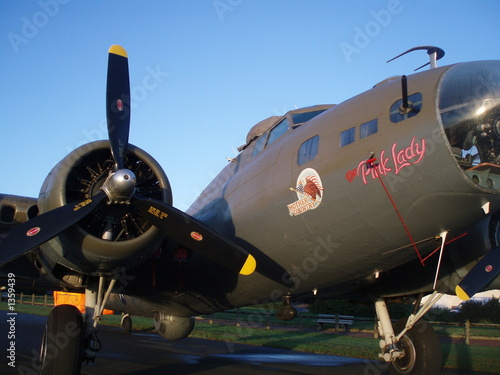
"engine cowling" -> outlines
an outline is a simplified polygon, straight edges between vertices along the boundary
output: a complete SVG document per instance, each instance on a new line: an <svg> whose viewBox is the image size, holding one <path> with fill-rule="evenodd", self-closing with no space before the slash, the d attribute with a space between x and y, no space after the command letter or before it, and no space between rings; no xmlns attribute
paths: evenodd
<svg viewBox="0 0 500 375"><path fill-rule="evenodd" d="M56 277L75 286L80 282L73 279L75 274L100 275L132 267L146 259L159 248L163 237L159 230L141 217L133 206L128 204L103 204L88 216L53 239L41 246L41 260L46 269ZM54 167L47 177L40 192L38 203L40 214L73 202L80 202L90 198L97 194L108 176L113 170L114 163L108 141L97 141L82 146L72 152ZM164 172L158 163L147 153L141 149L129 144L127 154L124 163L126 168L133 172L137 179L136 192L146 198L152 198L171 204L172 200L170 185Z"/></svg>

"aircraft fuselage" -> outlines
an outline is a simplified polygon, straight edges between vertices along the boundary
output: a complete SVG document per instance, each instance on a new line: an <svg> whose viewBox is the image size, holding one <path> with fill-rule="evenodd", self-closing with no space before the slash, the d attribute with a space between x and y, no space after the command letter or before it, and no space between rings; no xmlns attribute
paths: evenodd
<svg viewBox="0 0 500 375"><path fill-rule="evenodd" d="M459 120L475 122L469 127L475 131L480 124L494 121L500 117L498 90L499 65L495 62L483 63L479 62L432 69L408 77L408 94L416 113L405 114L397 113L402 94L400 78L385 81L364 93L331 108L297 128L290 128L270 145L255 153L259 138L249 144L214 180L188 210L190 214L207 223L251 252L254 248L264 253L289 272L281 274L283 283L291 281L289 289L258 273L250 276L241 276L228 295L229 302L237 306L267 299L271 300L287 293L299 296L327 293L334 285L349 285L348 290L354 290L364 283L373 281L386 271L416 259L422 260L440 244L430 240L448 230L448 240L462 236L479 222L500 209L498 165L490 169L487 175L472 178L472 171L493 163L488 160L474 160L466 168L454 153L447 132L454 127L449 124L445 132L442 119L451 105L466 112L466 105L488 105L487 114ZM470 79L464 86L482 81L483 87L477 88L478 95L462 104L460 97L443 109L443 95L458 79ZM312 139L313 156L301 164L301 145ZM313 187L313 196L303 191L308 183ZM498 142L498 137L492 137L491 143ZM469 72L483 71L476 76ZM269 137L267 130L261 137Z"/></svg>

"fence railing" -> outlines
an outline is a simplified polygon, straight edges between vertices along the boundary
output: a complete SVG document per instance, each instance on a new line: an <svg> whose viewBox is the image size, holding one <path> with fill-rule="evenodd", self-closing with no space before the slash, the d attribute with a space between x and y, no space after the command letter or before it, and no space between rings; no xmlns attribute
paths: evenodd
<svg viewBox="0 0 500 375"><path fill-rule="evenodd" d="M21 292L16 300L16 303L20 304L31 305L37 305L41 306L48 307L54 306L54 300L53 295L43 294L45 295L27 294Z"/></svg>
<svg viewBox="0 0 500 375"><path fill-rule="evenodd" d="M301 311L298 312L296 318L290 321L281 321L275 315L274 310L262 308L252 308L250 309L236 309L219 312L204 316L211 324L222 321L235 322L237 326L244 324L264 327L269 330L273 328L278 329L285 327L294 328L300 330L311 329L319 325L315 322L318 318L318 314ZM491 328L499 330L498 335L500 337L500 324L471 323L468 319L464 322L442 322L434 321L430 322L433 326L450 327L457 327L463 329L461 336L465 338L466 345L470 345L470 339L472 335L471 328ZM54 299L52 295L46 294L42 295L19 293L15 302L19 304L49 307L54 306ZM374 319L370 318L366 318L354 317L354 329L370 330L374 330Z"/></svg>
<svg viewBox="0 0 500 375"><path fill-rule="evenodd" d="M316 321L319 315L307 312L298 312L297 317L293 320L286 322L280 320L274 316L274 311L267 310L263 308L252 311L237 309L216 313L205 316L211 325L218 321L222 324L226 321L231 322L236 322L237 326L244 324L264 327L269 330L275 328L292 327L299 330L304 329L304 330L318 327ZM493 338L500 338L500 324L480 323L471 323L468 319L464 322L445 322L431 321L432 326L439 326L440 328L453 327L458 327L456 335L465 338L466 345L469 345L471 337L475 336L471 328L477 329L483 328L499 330L493 336ZM354 317L353 329L375 332L375 323L373 318L366 318ZM332 326L337 332L339 327Z"/></svg>

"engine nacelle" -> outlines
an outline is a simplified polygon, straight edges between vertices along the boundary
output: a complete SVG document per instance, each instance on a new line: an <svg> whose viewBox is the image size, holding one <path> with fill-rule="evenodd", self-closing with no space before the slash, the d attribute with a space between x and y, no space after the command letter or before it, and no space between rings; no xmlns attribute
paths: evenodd
<svg viewBox="0 0 500 375"><path fill-rule="evenodd" d="M19 224L24 222L38 215L37 199L18 196L0 194L0 233L6 232Z"/></svg>
<svg viewBox="0 0 500 375"><path fill-rule="evenodd" d="M163 337L169 340L179 340L184 338L188 336L192 331L194 329L195 321L194 317L181 317L169 315L165 314L161 312L155 312L154 316L155 326L156 331Z"/></svg>
<svg viewBox="0 0 500 375"><path fill-rule="evenodd" d="M78 223L65 231L55 238L41 246L41 260L45 269L56 277L74 286L79 286L76 275L83 274L94 275L113 272L113 270L133 267L149 257L160 246L163 236L157 229L141 217L131 204L103 204ZM108 141L97 141L82 146L72 152L54 167L45 180L39 196L38 205L41 214L72 202L81 202L97 194L114 166ZM141 149L129 144L127 155L124 162L125 167L133 172L137 178L136 190L138 194L148 198L153 198L171 204L172 198L169 182L163 170L151 156Z"/></svg>

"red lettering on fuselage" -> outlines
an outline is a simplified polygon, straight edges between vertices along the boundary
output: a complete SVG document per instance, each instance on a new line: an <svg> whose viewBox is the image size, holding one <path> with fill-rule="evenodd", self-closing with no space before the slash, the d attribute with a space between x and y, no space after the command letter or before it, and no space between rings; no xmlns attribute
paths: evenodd
<svg viewBox="0 0 500 375"><path fill-rule="evenodd" d="M407 147L400 149L397 142L392 145L390 155L386 155L385 150L381 151L377 164L363 160L359 163L357 168L350 170L346 173L346 178L350 183L358 176L360 176L364 184L367 184L369 178L376 179L377 175L384 176L392 172L397 175L405 168L420 163L423 159L426 149L425 139L417 141L415 136Z"/></svg>

